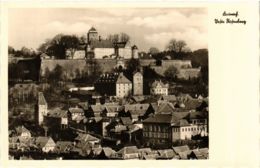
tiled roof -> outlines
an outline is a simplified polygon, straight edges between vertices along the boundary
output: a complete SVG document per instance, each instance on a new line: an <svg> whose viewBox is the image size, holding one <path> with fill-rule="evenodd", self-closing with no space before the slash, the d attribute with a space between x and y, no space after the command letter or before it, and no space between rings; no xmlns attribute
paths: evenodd
<svg viewBox="0 0 260 168"><path fill-rule="evenodd" d="M81 108L79 108L75 107L77 108L72 107L70 109L69 107L69 112L74 113L84 113L84 110Z"/></svg>
<svg viewBox="0 0 260 168"><path fill-rule="evenodd" d="M59 118L63 118L67 117L67 112L66 111L61 109L57 107L58 108L51 109L49 110L47 116Z"/></svg>
<svg viewBox="0 0 260 168"><path fill-rule="evenodd" d="M133 83L122 74L124 73L120 73L118 77L116 82L117 84L124 83Z"/></svg>
<svg viewBox="0 0 260 168"><path fill-rule="evenodd" d="M186 116L187 116L188 112L174 112L170 114L156 114L153 116L151 116L143 121L143 123L161 123L174 124L178 122L180 120Z"/></svg>
<svg viewBox="0 0 260 168"><path fill-rule="evenodd" d="M190 125L186 119L182 119L180 120L175 124L173 125L176 126L186 126Z"/></svg>
<svg viewBox="0 0 260 168"><path fill-rule="evenodd" d="M41 105L47 105L47 103L44 96L42 92L39 92L38 97L38 104Z"/></svg>
<svg viewBox="0 0 260 168"><path fill-rule="evenodd" d="M176 101L177 99L175 95L163 95L159 98L162 100L171 101Z"/></svg>
<svg viewBox="0 0 260 168"><path fill-rule="evenodd" d="M128 147L124 147L117 152L119 154L126 155L124 154L129 154L138 153L138 148L135 146L126 146Z"/></svg>
<svg viewBox="0 0 260 168"><path fill-rule="evenodd" d="M108 40L93 40L95 41L91 41L90 46L93 48L114 48L114 45L112 41Z"/></svg>
<svg viewBox="0 0 260 168"><path fill-rule="evenodd" d="M37 137L35 141L36 145L41 147L41 148L45 146L51 138L52 142L53 141L51 137L47 137L39 136L41 137Z"/></svg>

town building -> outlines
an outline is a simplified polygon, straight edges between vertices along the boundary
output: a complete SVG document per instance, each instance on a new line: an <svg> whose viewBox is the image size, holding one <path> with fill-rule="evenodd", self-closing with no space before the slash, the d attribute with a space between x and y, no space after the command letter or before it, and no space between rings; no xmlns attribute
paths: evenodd
<svg viewBox="0 0 260 168"><path fill-rule="evenodd" d="M132 94L132 82L123 75L123 73L120 73L117 79L116 84L116 96L120 98L123 98L128 96Z"/></svg>
<svg viewBox="0 0 260 168"><path fill-rule="evenodd" d="M143 76L141 72L135 72L133 76L133 95L143 95Z"/></svg>
<svg viewBox="0 0 260 168"><path fill-rule="evenodd" d="M67 111L63 110L59 108L53 108L55 109L50 109L47 114L48 115L44 116L44 124L50 128L53 129L57 130L64 129L68 128L68 118Z"/></svg>
<svg viewBox="0 0 260 168"><path fill-rule="evenodd" d="M37 137L35 141L36 146L38 146L42 151L43 152L47 153L52 151L54 150L56 145L54 141L51 137L45 137L39 136L41 137Z"/></svg>
<svg viewBox="0 0 260 168"><path fill-rule="evenodd" d="M48 106L47 101L46 101L44 96L42 92L39 92L38 95L38 101L36 113L36 118L35 116L36 122L39 124L37 125L41 125L43 124L44 116L47 115L48 111Z"/></svg>
<svg viewBox="0 0 260 168"><path fill-rule="evenodd" d="M28 139L31 138L31 133L27 128L22 125L23 126L19 126L15 128L15 131L18 137L20 137L24 139Z"/></svg>
<svg viewBox="0 0 260 168"><path fill-rule="evenodd" d="M95 82L95 90L101 94L101 95L114 96L121 98L128 96L132 94L132 82L128 79L125 77L123 73L104 73L106 74L102 74L99 79Z"/></svg>
<svg viewBox="0 0 260 168"><path fill-rule="evenodd" d="M195 114L190 117L192 113L198 113L196 112L173 112L170 114L156 114L152 116L151 116L143 121L143 136L145 140L147 143L156 144L170 143L179 140L185 140L189 139L189 141L192 137L197 135L202 136L207 136L208 134L207 126L207 122L205 118L201 120L201 115L196 118L200 118L200 121L204 123L202 124L200 123L196 124L192 123L190 119L188 118L193 118L192 122L197 115Z"/></svg>
<svg viewBox="0 0 260 168"><path fill-rule="evenodd" d="M159 81L155 80L152 84L150 90L150 94L153 95L168 95L168 91L169 85L167 84L165 84L161 81Z"/></svg>

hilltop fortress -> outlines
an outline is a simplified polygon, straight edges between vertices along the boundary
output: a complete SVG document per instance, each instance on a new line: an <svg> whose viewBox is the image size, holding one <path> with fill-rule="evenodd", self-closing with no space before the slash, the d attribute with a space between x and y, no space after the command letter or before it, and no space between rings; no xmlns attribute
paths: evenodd
<svg viewBox="0 0 260 168"><path fill-rule="evenodd" d="M87 40L85 44L79 45L76 51L72 54L68 49L66 52L66 59L54 59L48 56L44 55L41 56L40 76L44 77L46 69L51 71L58 65L62 66L65 73L73 76L76 74L73 74L77 69L81 72L88 67L87 59L93 59L100 65L102 72L107 73L111 72L115 68L122 67L120 68L125 68L127 61L132 58L139 59L138 48L136 45L131 46L130 42L112 42L111 40L103 39L98 34L97 30L92 27L87 34ZM172 65L178 69L177 78L186 80L196 78L200 75L200 68L193 68L190 60L162 60L160 65L156 64L156 59L140 59L140 63L142 67L148 66L160 75L164 75L164 71L170 66Z"/></svg>

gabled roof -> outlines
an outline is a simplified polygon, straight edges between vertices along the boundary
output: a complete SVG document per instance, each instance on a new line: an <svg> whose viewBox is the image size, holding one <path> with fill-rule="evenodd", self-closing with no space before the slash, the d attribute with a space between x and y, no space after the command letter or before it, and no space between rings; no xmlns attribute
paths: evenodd
<svg viewBox="0 0 260 168"><path fill-rule="evenodd" d="M39 92L38 95L38 105L47 105L47 103L44 96L42 92Z"/></svg>
<svg viewBox="0 0 260 168"><path fill-rule="evenodd" d="M35 141L36 145L42 148L46 146L46 144L50 142L54 143L53 139L51 137L47 137L39 136L41 137L37 137Z"/></svg>
<svg viewBox="0 0 260 168"><path fill-rule="evenodd" d="M143 121L143 123L160 123L175 124L177 123L186 116L190 112L174 112L170 114L156 114L152 116L151 116Z"/></svg>
<svg viewBox="0 0 260 168"><path fill-rule="evenodd" d="M85 142L94 141L99 141L99 139L89 134L85 134L79 133L79 135L74 139L76 140Z"/></svg>
<svg viewBox="0 0 260 168"><path fill-rule="evenodd" d="M90 107L94 113L101 112L105 109L104 105L99 104L101 105L96 104L98 105L91 105Z"/></svg>
<svg viewBox="0 0 260 168"><path fill-rule="evenodd" d="M177 99L175 95L162 95L160 98L160 100L173 101L177 101Z"/></svg>
<svg viewBox="0 0 260 168"><path fill-rule="evenodd" d="M102 151L105 155L105 156L109 158L110 157L116 153L117 152L112 149L113 148L108 147L104 147L103 146Z"/></svg>
<svg viewBox="0 0 260 168"><path fill-rule="evenodd" d="M78 104L80 108L82 108L84 110L88 110L88 102L79 102Z"/></svg>
<svg viewBox="0 0 260 168"><path fill-rule="evenodd" d="M29 132L30 134L30 131L26 128L23 126L19 126L15 128L16 133L18 134L22 134L24 132Z"/></svg>
<svg viewBox="0 0 260 168"><path fill-rule="evenodd" d="M186 145L182 146L179 146L173 147L173 151L177 154L179 154L181 152L189 151L190 150L188 146Z"/></svg>
<svg viewBox="0 0 260 168"><path fill-rule="evenodd" d="M158 110L154 112L161 114L165 113L165 114L174 112L175 110L174 105L172 103L168 102L161 102L158 107L157 109Z"/></svg>
<svg viewBox="0 0 260 168"><path fill-rule="evenodd" d="M171 159L176 156L175 155L175 154L172 149L166 149L162 150L158 150L159 155L158 158L163 159Z"/></svg>
<svg viewBox="0 0 260 168"><path fill-rule="evenodd" d="M71 151L73 147L73 143L70 141L58 141L57 140L56 145L54 150L60 152L67 152Z"/></svg>
<svg viewBox="0 0 260 168"><path fill-rule="evenodd" d="M139 153L138 152L138 148L135 146L127 146L125 147L124 147L117 152L118 154L122 154L123 156L127 154Z"/></svg>
<svg viewBox="0 0 260 168"><path fill-rule="evenodd" d="M118 84L123 83L127 83L131 84L132 82L123 75L123 73L120 73L117 79L116 83Z"/></svg>

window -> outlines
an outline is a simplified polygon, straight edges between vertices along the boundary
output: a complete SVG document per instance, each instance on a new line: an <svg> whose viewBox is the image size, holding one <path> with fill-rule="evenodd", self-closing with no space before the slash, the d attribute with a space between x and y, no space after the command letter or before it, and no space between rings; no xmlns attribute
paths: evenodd
<svg viewBox="0 0 260 168"><path fill-rule="evenodd" d="M185 128L185 133L187 130L187 128Z"/></svg>
<svg viewBox="0 0 260 168"><path fill-rule="evenodd" d="M193 128L191 128L191 131L193 131Z"/></svg>
<svg viewBox="0 0 260 168"><path fill-rule="evenodd" d="M190 128L188 128L188 131L190 131Z"/></svg>

